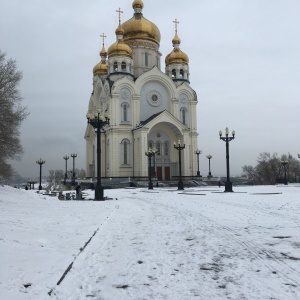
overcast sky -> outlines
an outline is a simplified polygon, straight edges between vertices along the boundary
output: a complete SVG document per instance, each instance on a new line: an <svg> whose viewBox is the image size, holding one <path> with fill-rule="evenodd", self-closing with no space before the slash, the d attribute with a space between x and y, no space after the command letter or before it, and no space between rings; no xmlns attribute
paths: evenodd
<svg viewBox="0 0 300 300"><path fill-rule="evenodd" d="M174 35L174 25L172 21L177 18L179 22L178 33L181 40L181 50L190 57L190 85L198 94L197 114L198 118L198 146L204 152L200 156L200 175L208 175L208 154L212 154L211 167L212 175L226 175L225 152L225 143L220 141L218 133L226 127L236 131L236 139L230 143L230 164L232 176L241 175L243 165L255 165L259 153L264 152L283 154L291 153L295 158L300 150L300 0L187 0L183 1L165 0L144 0L144 16L157 25L161 33L162 72L165 56L172 51L172 39ZM100 61L101 40L100 34L104 33L107 37L105 44L106 50L115 40L115 30L118 24L116 9L123 9L122 23L133 16L132 0L114 0L110 1L92 0L1 0L0 19L0 49L7 53L7 58L14 58L23 74L21 92L30 114L22 125L21 136L24 153L22 160L12 164L21 176L38 178L39 168L35 161L41 157L47 161L42 170L46 176L49 170L65 168L64 155L77 152L76 167L85 169L85 144L86 114L92 88L93 67Z"/></svg>

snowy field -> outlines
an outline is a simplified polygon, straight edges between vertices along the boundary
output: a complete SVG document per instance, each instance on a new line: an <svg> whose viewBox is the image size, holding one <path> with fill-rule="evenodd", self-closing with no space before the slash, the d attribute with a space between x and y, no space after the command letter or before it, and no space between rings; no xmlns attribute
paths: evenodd
<svg viewBox="0 0 300 300"><path fill-rule="evenodd" d="M99 299L117 300L126 299L170 299L175 300L204 299L267 299L294 300L300 298L300 185L277 186L234 187L234 193L221 193L224 188L210 187L187 189L181 193L175 189L156 188L151 192L146 189L105 190L105 195L113 199L104 202L88 201L61 201L56 197L45 196L35 192L0 186L0 299L9 300L33 299L37 300L50 299L64 300Z"/></svg>

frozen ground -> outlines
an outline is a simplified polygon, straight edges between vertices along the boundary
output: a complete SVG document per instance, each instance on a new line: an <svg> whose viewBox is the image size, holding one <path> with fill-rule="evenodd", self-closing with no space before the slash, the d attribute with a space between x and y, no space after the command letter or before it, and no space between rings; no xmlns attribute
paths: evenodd
<svg viewBox="0 0 300 300"><path fill-rule="evenodd" d="M186 189L183 194L174 189L154 189L151 193L146 189L105 190L105 195L113 199L104 202L88 201L63 201L34 192L0 186L0 299L11 300L32 299L36 300L127 299L176 299L180 300L199 299L267 299L294 300L300 298L300 185L277 186L234 187L234 193L221 193L219 187L205 187L194 189Z"/></svg>

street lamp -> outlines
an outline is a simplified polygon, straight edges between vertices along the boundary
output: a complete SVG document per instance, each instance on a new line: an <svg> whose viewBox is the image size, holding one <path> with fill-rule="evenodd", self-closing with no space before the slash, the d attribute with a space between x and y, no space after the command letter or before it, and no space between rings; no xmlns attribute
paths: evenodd
<svg viewBox="0 0 300 300"><path fill-rule="evenodd" d="M178 190L184 190L183 184L181 176L181 151L185 148L185 144L181 145L180 142L181 142L179 138L177 146L175 141L174 143L174 147L177 151L178 149L179 157L179 177L178 186Z"/></svg>
<svg viewBox="0 0 300 300"><path fill-rule="evenodd" d="M66 165L65 170L64 185L66 184L67 176L67 161L69 158L70 157L66 155L62 158L66 161L65 167Z"/></svg>
<svg viewBox="0 0 300 300"><path fill-rule="evenodd" d="M99 108L94 114L89 113L86 115L88 124L90 124L95 130L97 134L97 183L95 189L95 199L93 200L101 201L105 200L104 197L103 187L101 184L101 131L104 126L109 125L110 117L109 115L106 111L103 117L100 115L101 111Z"/></svg>
<svg viewBox="0 0 300 300"><path fill-rule="evenodd" d="M42 190L41 182L42 172L42 166L45 162L45 159L44 161L41 157L40 159L35 162L40 165L40 177L39 181L40 179L39 184L39 190Z"/></svg>
<svg viewBox="0 0 300 300"><path fill-rule="evenodd" d="M228 128L226 126L225 133L225 137L222 137L222 132L220 129L219 133L220 139L226 142L226 160L227 176L227 180L225 183L225 192L233 192L232 187L232 182L230 182L230 178L229 163L229 142L235 138L235 132L233 129L232 133L232 137L230 137L228 136L229 132Z"/></svg>
<svg viewBox="0 0 300 300"><path fill-rule="evenodd" d="M75 182L75 159L77 156L77 154L76 153L72 153L71 156L73 159L73 170L72 177L72 181L71 181L73 185Z"/></svg>
<svg viewBox="0 0 300 300"><path fill-rule="evenodd" d="M211 172L211 168L210 161L212 157L210 154L206 156L209 161L209 173L208 177L212 177Z"/></svg>
<svg viewBox="0 0 300 300"><path fill-rule="evenodd" d="M284 178L284 185L288 185L287 180L286 170L286 166L289 162L286 160L282 160L281 163L284 167L284 175L285 173Z"/></svg>
<svg viewBox="0 0 300 300"><path fill-rule="evenodd" d="M198 166L197 177L203 177L200 175L199 166L199 156L202 152L203 151L198 149L195 151L194 152L197 156L197 164Z"/></svg>
<svg viewBox="0 0 300 300"><path fill-rule="evenodd" d="M150 147L148 151L145 151L145 154L148 158L149 165L148 178L149 178L148 189L153 189L152 175L151 158L156 156L154 155L157 153L157 149L151 148Z"/></svg>

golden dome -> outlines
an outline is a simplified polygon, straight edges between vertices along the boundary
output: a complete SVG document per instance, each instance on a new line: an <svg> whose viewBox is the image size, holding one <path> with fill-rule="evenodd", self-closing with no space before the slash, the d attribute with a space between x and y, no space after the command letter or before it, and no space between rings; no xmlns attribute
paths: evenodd
<svg viewBox="0 0 300 300"><path fill-rule="evenodd" d="M137 8L143 9L144 5L142 1L140 0L134 0L133 4L132 5L132 6L134 9Z"/></svg>
<svg viewBox="0 0 300 300"><path fill-rule="evenodd" d="M108 66L106 61L102 61L96 65L93 69L93 74L96 75L107 75L108 73Z"/></svg>
<svg viewBox="0 0 300 300"><path fill-rule="evenodd" d="M113 56L126 56L132 58L132 49L120 39L110 46L108 50L108 56L109 58Z"/></svg>
<svg viewBox="0 0 300 300"><path fill-rule="evenodd" d="M189 59L187 55L178 48L174 48L174 49L171 53L166 56L165 60L166 66L170 65L171 64L183 64L187 65L189 63Z"/></svg>
<svg viewBox="0 0 300 300"><path fill-rule="evenodd" d="M180 45L181 41L177 33L178 32L176 32L175 36L172 41L172 44L175 45Z"/></svg>
<svg viewBox="0 0 300 300"><path fill-rule="evenodd" d="M134 16L130 19L122 24L124 31L124 36L123 38L125 43L137 45L138 44L145 45L145 40L155 43L159 46L161 37L160 32L158 28L155 24L143 17L142 13L142 9L144 5L141 0L135 0L132 5L135 11Z"/></svg>
<svg viewBox="0 0 300 300"><path fill-rule="evenodd" d="M117 36L120 35L122 35L123 37L124 33L124 30L121 25L120 23L119 25L115 32Z"/></svg>
<svg viewBox="0 0 300 300"><path fill-rule="evenodd" d="M100 50L100 55L101 59L102 57L106 58L107 57L107 53L105 48L104 47L103 45L101 52Z"/></svg>

